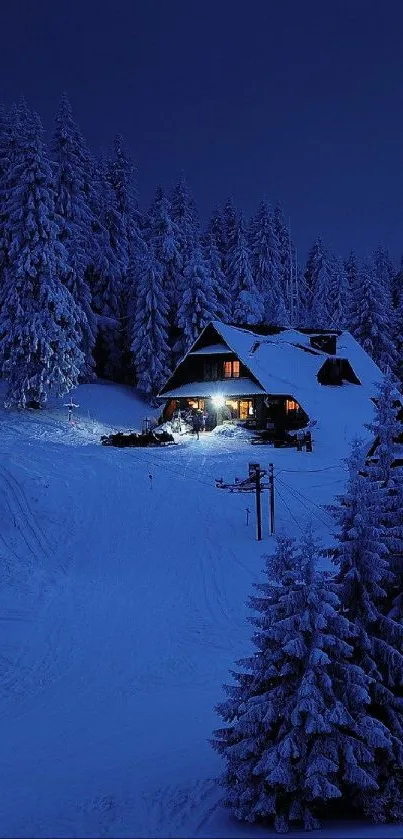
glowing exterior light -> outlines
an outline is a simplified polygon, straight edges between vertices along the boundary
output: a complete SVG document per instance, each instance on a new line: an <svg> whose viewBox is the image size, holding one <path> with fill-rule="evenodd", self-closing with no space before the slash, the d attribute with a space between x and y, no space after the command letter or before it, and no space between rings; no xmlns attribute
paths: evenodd
<svg viewBox="0 0 403 839"><path fill-rule="evenodd" d="M217 395L212 396L212 403L215 409L216 408L220 408L224 406L225 402L225 401L224 397L220 394L215 394Z"/></svg>

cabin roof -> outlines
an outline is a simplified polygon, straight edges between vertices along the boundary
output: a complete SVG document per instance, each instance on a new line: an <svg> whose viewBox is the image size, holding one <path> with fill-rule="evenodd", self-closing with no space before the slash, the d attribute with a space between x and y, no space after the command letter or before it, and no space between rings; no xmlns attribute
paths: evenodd
<svg viewBox="0 0 403 839"><path fill-rule="evenodd" d="M217 395L228 397L251 396L265 393L264 389L249 378L245 377L241 377L215 381L209 381L193 382L177 386L170 391L164 392L164 398L198 397L202 398Z"/></svg>
<svg viewBox="0 0 403 839"><path fill-rule="evenodd" d="M362 386L347 383L341 388L336 388L341 407L345 400L354 400L357 389L362 400L363 390L368 398L374 395L376 383L381 380L382 374L377 366L349 332L338 333L336 354L331 354L310 346L310 334L320 334L313 330L309 333L294 329L283 330L279 333L267 336L258 335L251 330L242 329L215 321L213 325L216 331L254 376L267 394L275 395L292 394L311 417L329 409L330 393L335 389L319 384L317 377L318 372L328 359L347 359ZM336 334L331 329L328 334Z"/></svg>

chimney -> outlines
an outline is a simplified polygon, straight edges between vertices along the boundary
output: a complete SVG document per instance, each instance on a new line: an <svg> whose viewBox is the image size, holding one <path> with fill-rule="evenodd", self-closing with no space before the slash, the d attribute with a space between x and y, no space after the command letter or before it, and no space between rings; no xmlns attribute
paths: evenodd
<svg viewBox="0 0 403 839"><path fill-rule="evenodd" d="M335 355L337 351L337 338L336 334L322 334L318 335L311 335L309 340L312 348L320 350L330 355Z"/></svg>

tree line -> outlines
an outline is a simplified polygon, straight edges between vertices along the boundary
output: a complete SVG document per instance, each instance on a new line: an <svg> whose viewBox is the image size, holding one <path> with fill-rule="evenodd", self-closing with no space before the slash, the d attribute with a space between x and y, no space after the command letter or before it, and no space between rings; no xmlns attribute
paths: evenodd
<svg viewBox="0 0 403 839"><path fill-rule="evenodd" d="M238 325L269 324L349 329L382 368L403 374L398 362L402 343L403 273L395 270L386 249L380 245L367 261L358 261L352 252L346 261L328 251L319 236L310 250L305 268L297 264L295 248L281 207L263 200L250 220L228 199L222 208L214 210L206 228L202 228L196 205L183 175L168 194L159 186L150 208L139 208L134 164L121 136L117 135L112 149L98 158L92 154L74 118L69 101L64 94L56 114L50 143L45 142L41 118L24 102L0 110L0 374L8 383L7 405L44 404L50 392L64 393L81 381L90 381L96 375L137 384L149 399L155 396L169 372L207 323L214 317Z"/></svg>

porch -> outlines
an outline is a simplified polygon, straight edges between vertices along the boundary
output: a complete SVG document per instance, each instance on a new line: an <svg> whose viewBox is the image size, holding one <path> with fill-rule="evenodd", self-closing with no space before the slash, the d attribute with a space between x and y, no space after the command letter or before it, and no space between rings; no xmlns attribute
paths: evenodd
<svg viewBox="0 0 403 839"><path fill-rule="evenodd" d="M306 426L309 420L307 414L293 397L287 395L281 396L272 396L261 394L226 395L225 393L217 392L202 396L192 396L178 395L168 399L163 410L163 420L168 421L179 416L183 419L192 422L192 417L198 414L201 419L201 425L204 430L209 431L224 423L236 423L252 429L265 430L276 438L286 437L288 431L297 430Z"/></svg>

